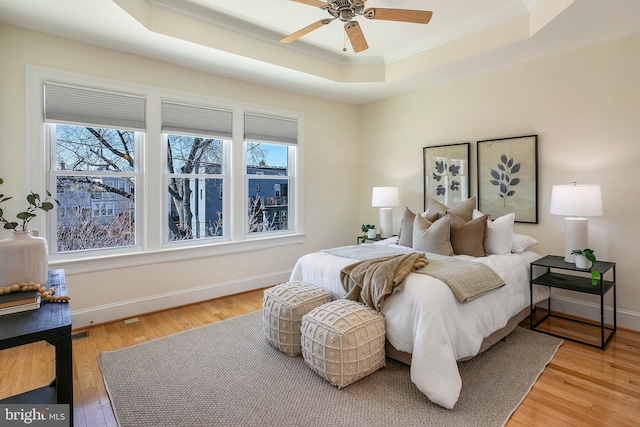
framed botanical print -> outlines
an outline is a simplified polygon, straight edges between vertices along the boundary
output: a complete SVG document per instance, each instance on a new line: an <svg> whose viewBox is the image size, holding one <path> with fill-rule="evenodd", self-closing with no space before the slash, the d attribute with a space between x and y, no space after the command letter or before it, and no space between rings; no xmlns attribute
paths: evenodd
<svg viewBox="0 0 640 427"><path fill-rule="evenodd" d="M523 223L538 223L538 205L537 201L538 185L537 156L537 135L524 136L477 141L477 150L478 210L489 215L494 219L508 213L515 212L515 221Z"/></svg>
<svg viewBox="0 0 640 427"><path fill-rule="evenodd" d="M469 198L470 194L469 183L470 165L469 156L470 142L445 145L423 147L424 202L424 207L426 211L430 199L434 199L446 205L450 205Z"/></svg>

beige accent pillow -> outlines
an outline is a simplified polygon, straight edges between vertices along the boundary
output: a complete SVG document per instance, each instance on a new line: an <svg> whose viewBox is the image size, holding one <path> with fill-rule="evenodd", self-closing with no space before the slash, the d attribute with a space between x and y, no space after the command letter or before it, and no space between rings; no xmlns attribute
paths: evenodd
<svg viewBox="0 0 640 427"><path fill-rule="evenodd" d="M428 210L421 214L421 216L430 222L434 222L438 220L441 216L443 216L445 211L437 211L433 212L428 209L426 209Z"/></svg>
<svg viewBox="0 0 640 427"><path fill-rule="evenodd" d="M401 223L397 244L403 246L412 247L413 235L413 225L416 214L412 212L409 208L405 208L405 209Z"/></svg>
<svg viewBox="0 0 640 427"><path fill-rule="evenodd" d="M469 255L475 257L482 257L486 256L484 245L486 231L486 227L488 215L483 215L467 222L462 218L448 211L445 217L450 217L450 239L451 245L455 254L460 254Z"/></svg>
<svg viewBox="0 0 640 427"><path fill-rule="evenodd" d="M423 215L423 217L433 222L437 217L441 217L448 211L464 219L464 221L468 221L472 220L473 211L476 207L476 196L471 196L473 197L457 203L449 207L434 199L430 199L428 210Z"/></svg>
<svg viewBox="0 0 640 427"><path fill-rule="evenodd" d="M416 215L413 223L412 246L414 250L429 252L449 256L453 255L453 250L449 240L450 234L450 228L451 218L446 216L432 223L420 215Z"/></svg>

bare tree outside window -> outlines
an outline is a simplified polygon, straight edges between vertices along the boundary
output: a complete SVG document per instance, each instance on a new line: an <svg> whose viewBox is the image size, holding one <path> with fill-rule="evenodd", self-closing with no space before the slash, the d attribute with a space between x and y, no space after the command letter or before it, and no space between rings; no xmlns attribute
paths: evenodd
<svg viewBox="0 0 640 427"><path fill-rule="evenodd" d="M167 157L169 206L168 215L168 237L170 241L187 240L197 238L221 237L223 231L222 214L222 205L224 198L219 198L223 191L223 141L218 139L178 135L167 135Z"/></svg>
<svg viewBox="0 0 640 427"><path fill-rule="evenodd" d="M57 198L60 202L57 217L57 251L62 252L128 246L135 245L135 163L136 155L135 132L82 126L62 125L55 125L55 149Z"/></svg>
<svg viewBox="0 0 640 427"><path fill-rule="evenodd" d="M123 130L54 124L57 198L61 204L57 216L57 252L63 252L136 246L136 177L139 173L136 132ZM168 217L166 235L168 242L221 237L224 233L223 211L225 180L229 174L224 163L225 140L215 138L168 134L166 138L166 155L165 174L167 193L166 217ZM246 144L246 172L250 177L248 224L249 233L288 230L288 209L289 169L287 163L287 146L283 145L251 142Z"/></svg>
<svg viewBox="0 0 640 427"><path fill-rule="evenodd" d="M289 146L282 144L263 143L253 142L246 142L246 173L248 177L248 233L257 233L289 230L289 225L287 219L287 214L289 205L288 192L290 180L289 176L288 155Z"/></svg>

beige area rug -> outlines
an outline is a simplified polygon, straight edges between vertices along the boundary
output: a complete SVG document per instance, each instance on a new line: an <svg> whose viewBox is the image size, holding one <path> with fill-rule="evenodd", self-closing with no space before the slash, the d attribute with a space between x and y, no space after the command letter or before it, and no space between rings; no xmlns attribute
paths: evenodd
<svg viewBox="0 0 640 427"><path fill-rule="evenodd" d="M98 358L117 420L122 427L243 426L502 426L519 405L556 352L562 341L550 336L518 328L506 339L475 358L458 364L464 384L461 397L453 410L447 410L430 402L410 381L409 367L389 359L385 368L340 390L319 377L305 365L302 357L290 357L271 347L264 339L261 322L262 310L117 351L101 353Z"/></svg>

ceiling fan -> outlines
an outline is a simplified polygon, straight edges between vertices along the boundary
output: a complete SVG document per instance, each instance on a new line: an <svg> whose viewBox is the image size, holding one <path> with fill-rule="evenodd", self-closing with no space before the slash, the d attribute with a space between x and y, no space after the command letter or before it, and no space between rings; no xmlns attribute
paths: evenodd
<svg viewBox="0 0 640 427"><path fill-rule="evenodd" d="M319 8L327 11L332 17L323 19L303 28L280 40L283 43L290 43L318 28L327 25L336 19L343 21L345 30L351 45L356 53L366 50L368 46L360 25L354 18L358 16L362 16L367 19L371 19L426 24L430 21L433 13L430 11L426 11L403 9L381 8L371 8L365 9L364 3L368 0L329 0L325 1L315 0L291 0Z"/></svg>

